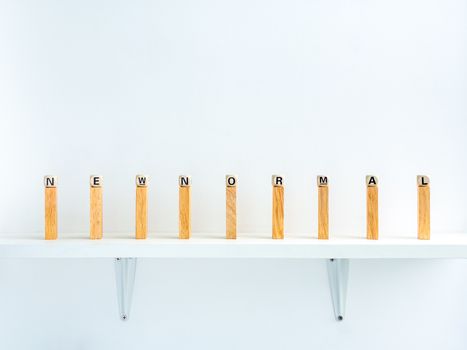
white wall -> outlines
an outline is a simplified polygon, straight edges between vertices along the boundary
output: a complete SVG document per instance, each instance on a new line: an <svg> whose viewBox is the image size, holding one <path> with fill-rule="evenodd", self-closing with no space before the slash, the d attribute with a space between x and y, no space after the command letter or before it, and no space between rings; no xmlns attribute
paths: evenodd
<svg viewBox="0 0 467 350"><path fill-rule="evenodd" d="M193 233L222 233L224 229L224 174L233 172L239 175L239 231L270 236L270 174L279 173L286 175L286 232L317 235L315 175L325 173L331 180L331 236L364 235L364 175L371 172L380 176L380 236L416 236L416 173L426 173L432 177L432 235L467 231L467 187L462 184L467 174L466 141L467 121L467 3L461 0L241 1L14 1L0 0L0 157L1 161L0 234L43 237L43 174L59 175L59 214L60 240L75 235L88 236L88 176L94 172L105 176L105 235L134 230L134 174L145 173L151 175L149 227L154 237L163 232L177 236L177 176L183 172L193 175ZM120 349L137 348L310 349L395 349L465 349L467 342L466 262L458 261L356 261L352 264L346 322L334 322L323 261L207 261L141 260L139 264L131 322L118 321L111 260L1 260L0 265L0 348L21 349Z"/></svg>

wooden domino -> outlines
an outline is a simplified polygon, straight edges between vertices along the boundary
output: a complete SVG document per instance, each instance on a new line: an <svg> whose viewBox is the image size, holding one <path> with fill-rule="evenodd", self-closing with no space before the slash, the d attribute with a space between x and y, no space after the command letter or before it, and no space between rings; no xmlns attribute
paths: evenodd
<svg viewBox="0 0 467 350"><path fill-rule="evenodd" d="M58 234L57 215L57 177L55 176L48 175L44 177L45 195L45 240L53 240L57 239Z"/></svg>
<svg viewBox="0 0 467 350"><path fill-rule="evenodd" d="M102 239L103 233L103 196L102 194L103 176L93 175L90 178L90 239Z"/></svg>
<svg viewBox="0 0 467 350"><path fill-rule="evenodd" d="M234 175L226 175L226 239L236 239L237 233L237 217L236 213L237 205L236 207L237 187L237 177Z"/></svg>
<svg viewBox="0 0 467 350"><path fill-rule="evenodd" d="M148 177L145 175L136 175L136 201L135 230L135 235L136 239L147 239L147 195Z"/></svg>
<svg viewBox="0 0 467 350"><path fill-rule="evenodd" d="M278 175L273 175L272 178L273 195L272 202L273 200L272 213L272 239L284 239L284 184L283 177Z"/></svg>
<svg viewBox="0 0 467 350"><path fill-rule="evenodd" d="M374 240L378 240L378 181L377 177L369 174L366 178L367 194L366 198L367 206L367 239Z"/></svg>
<svg viewBox="0 0 467 350"><path fill-rule="evenodd" d="M329 203L328 199L329 193L328 180L327 176L317 176L318 195L318 239L329 239Z"/></svg>
<svg viewBox="0 0 467 350"><path fill-rule="evenodd" d="M191 180L190 176L182 175L179 178L179 239L189 239L191 232Z"/></svg>
<svg viewBox="0 0 467 350"><path fill-rule="evenodd" d="M418 239L423 240L430 240L430 180L428 176L422 175L417 175L418 201Z"/></svg>

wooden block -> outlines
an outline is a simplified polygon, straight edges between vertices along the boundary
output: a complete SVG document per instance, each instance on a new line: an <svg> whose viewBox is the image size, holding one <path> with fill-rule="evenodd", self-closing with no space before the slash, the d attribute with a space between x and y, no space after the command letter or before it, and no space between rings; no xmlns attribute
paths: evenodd
<svg viewBox="0 0 467 350"><path fill-rule="evenodd" d="M421 176L417 176L418 192L418 239L425 240L430 240L430 193L429 178L426 176Z"/></svg>
<svg viewBox="0 0 467 350"><path fill-rule="evenodd" d="M44 176L45 196L45 240L53 240L57 239L58 234L57 215L57 187L56 189L57 181L57 176Z"/></svg>
<svg viewBox="0 0 467 350"><path fill-rule="evenodd" d="M180 176L179 179L179 239L190 239L191 229L191 180L189 176Z"/></svg>
<svg viewBox="0 0 467 350"><path fill-rule="evenodd" d="M378 185L378 180L376 176L366 176L367 192L367 239L376 240L378 239Z"/></svg>
<svg viewBox="0 0 467 350"><path fill-rule="evenodd" d="M237 184L237 180L236 176L232 175L226 175L226 239L236 239L237 231L236 203Z"/></svg>
<svg viewBox="0 0 467 350"><path fill-rule="evenodd" d="M136 215L135 224L136 222L135 233L136 239L147 239L147 188L148 180L147 176L143 175L136 175Z"/></svg>
<svg viewBox="0 0 467 350"><path fill-rule="evenodd" d="M103 180L102 176L94 175L90 177L90 239L102 239L103 233L103 205L102 186Z"/></svg>
<svg viewBox="0 0 467 350"><path fill-rule="evenodd" d="M329 194L328 180L326 176L317 176L318 194L318 239L329 239L329 217L328 192Z"/></svg>
<svg viewBox="0 0 467 350"><path fill-rule="evenodd" d="M284 197L283 176L273 175L272 179L273 191L273 196L272 219L272 239L284 239Z"/></svg>

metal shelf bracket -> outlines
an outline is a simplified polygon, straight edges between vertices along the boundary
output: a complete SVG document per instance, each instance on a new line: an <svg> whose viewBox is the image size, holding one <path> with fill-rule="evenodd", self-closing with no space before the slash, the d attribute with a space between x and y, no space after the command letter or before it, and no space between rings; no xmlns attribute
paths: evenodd
<svg viewBox="0 0 467 350"><path fill-rule="evenodd" d="M117 297L120 317L122 321L128 320L131 306L135 278L137 258L115 258L116 285L117 289ZM331 296L336 320L341 321L344 319L349 269L349 259L328 259L327 266L329 281Z"/></svg>
<svg viewBox="0 0 467 350"><path fill-rule="evenodd" d="M115 261L116 285L117 291L117 296L120 318L122 321L126 321L128 319L131 306L133 290L135 279L136 268L137 258L116 258Z"/></svg>
<svg viewBox="0 0 467 350"><path fill-rule="evenodd" d="M345 314L345 308L347 292L348 277L349 271L349 259L328 259L327 262L327 266L330 288L331 295L334 311L335 317L337 321L343 321Z"/></svg>

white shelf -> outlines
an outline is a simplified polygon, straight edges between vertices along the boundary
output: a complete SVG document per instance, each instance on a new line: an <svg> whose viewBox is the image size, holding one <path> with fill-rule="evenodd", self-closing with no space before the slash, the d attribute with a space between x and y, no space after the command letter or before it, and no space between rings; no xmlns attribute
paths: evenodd
<svg viewBox="0 0 467 350"><path fill-rule="evenodd" d="M222 234L214 235L194 234L190 240L179 240L176 234L162 235L144 240L131 239L132 234L118 237L106 234L102 240L89 240L84 233L75 238L63 233L56 241L45 241L40 234L35 235L6 238L0 237L0 258L115 258L115 271L120 318L127 321L130 311L136 271L137 258L245 258L326 259L332 301L336 320L344 320L349 270L349 259L386 259L407 258L412 259L467 258L467 234L434 234L430 241L422 241L415 238L393 238L385 237L376 241L366 240L363 235L359 237L334 237L326 241L312 238L307 235L289 235L283 240L272 240L269 235L251 235L241 234L237 240L226 240Z"/></svg>
<svg viewBox="0 0 467 350"><path fill-rule="evenodd" d="M270 258L345 259L394 258L467 258L467 234L434 234L430 241L422 241L415 238L383 238L377 241L365 240L364 236L352 238L332 238L327 241L319 240L315 238L308 238L304 235L287 238L283 240L272 240L268 235L256 236L243 234L236 240L226 240L221 233L217 237L195 234L188 240L179 240L174 233L170 238L166 234L165 238L149 238L145 240L140 240L112 236L96 241L85 238L73 238L66 235L55 241L45 241L39 234L32 238L0 238L0 258L112 258L116 257L157 258ZM85 233L79 237L87 237ZM132 237L129 233L126 237Z"/></svg>

